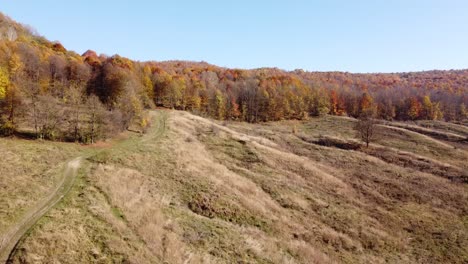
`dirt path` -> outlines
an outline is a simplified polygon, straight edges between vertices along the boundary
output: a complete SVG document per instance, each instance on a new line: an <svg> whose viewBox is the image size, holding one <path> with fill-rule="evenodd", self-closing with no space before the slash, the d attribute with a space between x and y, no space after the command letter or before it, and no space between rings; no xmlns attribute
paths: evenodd
<svg viewBox="0 0 468 264"><path fill-rule="evenodd" d="M411 130L399 127L388 125L380 125L383 127L395 130L404 132L410 134L416 135L429 141L444 147L449 149L453 149L453 146L447 144L434 138L421 133L416 132Z"/></svg>
<svg viewBox="0 0 468 264"><path fill-rule="evenodd" d="M25 213L21 220L14 225L10 226L0 239L0 263L7 263L17 244L33 225L54 206L67 194L73 185L74 182L83 157L79 157L65 164L62 176L59 182L49 195L41 200L32 208ZM146 134L141 143L159 138L163 135L166 128L166 121L168 113L164 111L149 111L150 115L154 121L154 125L151 129L151 133ZM131 140L122 144L135 144Z"/></svg>
<svg viewBox="0 0 468 264"><path fill-rule="evenodd" d="M24 218L14 225L10 226L8 231L4 235L0 237L0 263L7 263L10 255L19 241L28 230L45 214L65 196L71 188L74 182L81 163L81 157L80 157L68 162L65 166L62 178L53 191L46 197L41 200L22 217Z"/></svg>
<svg viewBox="0 0 468 264"><path fill-rule="evenodd" d="M151 128L151 132L145 135L145 137L140 141L143 143L150 141L152 141L161 137L164 133L166 129L167 124L166 123L168 116L169 113L166 111L149 111L149 115L151 116L153 123Z"/></svg>

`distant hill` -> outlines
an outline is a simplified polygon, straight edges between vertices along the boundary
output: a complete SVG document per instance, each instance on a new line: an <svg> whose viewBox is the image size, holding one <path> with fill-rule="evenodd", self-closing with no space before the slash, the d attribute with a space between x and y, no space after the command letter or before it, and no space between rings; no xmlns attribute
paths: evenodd
<svg viewBox="0 0 468 264"><path fill-rule="evenodd" d="M30 135L43 138L88 142L105 137L108 132L126 129L132 125L145 126L147 121L143 110L156 106L190 111L197 114L223 120L235 120L251 122L272 121L286 119L305 119L309 116L326 115L368 116L390 120L417 120L422 119L435 120L462 121L467 118L468 90L468 70L434 71L407 73L371 74L354 74L342 72L326 72L286 71L274 68L265 68L250 70L222 68L203 62L174 61L162 62L138 62L118 55L106 56L90 50L81 55L69 50L58 42L52 42L38 35L35 31L12 20L4 15L0 15L0 121L1 133L6 135L30 131ZM50 113L63 113L54 116Z"/></svg>
<svg viewBox="0 0 468 264"><path fill-rule="evenodd" d="M369 263L468 263L468 123L466 106L468 102L468 70L434 71L406 73L356 74L341 72L286 71L275 68L245 70L220 67L204 62L175 61L159 62L138 62L118 55L108 56L89 50L80 55L57 42L52 42L26 27L0 14L0 135L0 201L0 262L17 263ZM31 140L35 138L67 142Z"/></svg>

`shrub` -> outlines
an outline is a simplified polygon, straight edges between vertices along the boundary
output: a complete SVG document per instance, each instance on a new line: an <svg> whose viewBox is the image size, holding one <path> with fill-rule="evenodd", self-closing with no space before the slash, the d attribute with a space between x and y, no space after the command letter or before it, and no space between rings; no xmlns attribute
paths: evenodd
<svg viewBox="0 0 468 264"><path fill-rule="evenodd" d="M14 125L11 121L7 120L7 121L1 124L0 129L0 134L5 136L9 136L13 134L15 132L16 128L15 123Z"/></svg>

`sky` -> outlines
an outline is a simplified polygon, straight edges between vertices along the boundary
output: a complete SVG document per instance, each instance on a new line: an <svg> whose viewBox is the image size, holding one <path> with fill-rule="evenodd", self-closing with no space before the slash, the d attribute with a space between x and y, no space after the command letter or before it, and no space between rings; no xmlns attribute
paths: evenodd
<svg viewBox="0 0 468 264"><path fill-rule="evenodd" d="M242 0L230 1L217 0L128 1L86 0L74 1L52 0L0 0L0 11L17 21L34 27L40 34L53 41L58 40L68 49L81 53L89 49L108 55L118 54L135 60L146 61L182 60L203 61L225 67L249 69L263 67L276 67L287 70L302 69L311 71L386 72L397 72L439 69L468 69L468 0L321 0Z"/></svg>

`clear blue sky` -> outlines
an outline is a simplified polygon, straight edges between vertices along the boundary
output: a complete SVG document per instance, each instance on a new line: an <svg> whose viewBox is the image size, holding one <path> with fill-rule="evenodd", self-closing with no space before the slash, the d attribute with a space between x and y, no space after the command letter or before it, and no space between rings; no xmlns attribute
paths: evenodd
<svg viewBox="0 0 468 264"><path fill-rule="evenodd" d="M29 24L50 40L58 40L67 48L81 53L89 49L109 55L117 54L138 60L169 60L173 59L203 61L222 66L241 68L276 67L288 70L299 68L312 71L386 72L468 68L468 0L462 0L341 0L283 0L246 0L226 1L218 0L128 1L82 0L78 1L50 0L0 0L0 11L22 23Z"/></svg>

